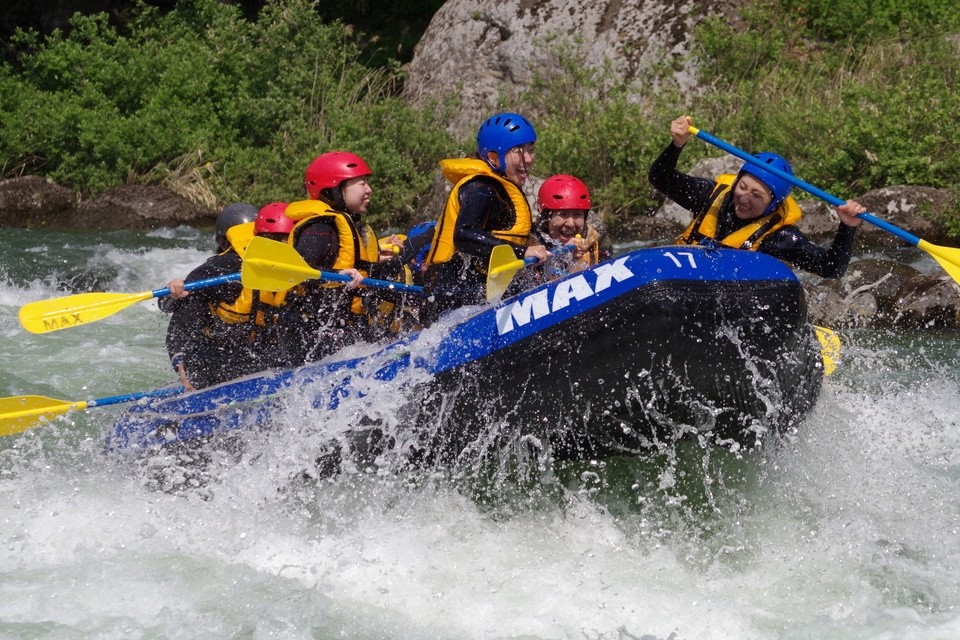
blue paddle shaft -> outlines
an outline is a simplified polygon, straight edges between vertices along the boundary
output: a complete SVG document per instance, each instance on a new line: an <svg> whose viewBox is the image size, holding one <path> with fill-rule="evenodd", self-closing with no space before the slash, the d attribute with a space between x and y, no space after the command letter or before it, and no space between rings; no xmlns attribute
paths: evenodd
<svg viewBox="0 0 960 640"><path fill-rule="evenodd" d="M843 206L844 201L808 183L780 170L708 133L692 127L691 132L698 137L709 143L769 172L787 181L797 187L835 206ZM916 246L921 242L920 238L868 213L860 213L858 217Z"/></svg>
<svg viewBox="0 0 960 640"><path fill-rule="evenodd" d="M412 292L418 293L422 293L422 287L415 285L409 285L402 283L368 278L364 278L361 282L362 284L372 288L381 288ZM316 279L323 280L328 280L344 282L349 282L353 279L347 275L333 272L321 271Z"/></svg>
<svg viewBox="0 0 960 640"><path fill-rule="evenodd" d="M218 285L241 280L241 273L235 273L222 276L197 281L189 282L184 285L184 290L189 291ZM156 298L170 295L171 291L168 287L151 291L153 297Z"/></svg>
<svg viewBox="0 0 960 640"><path fill-rule="evenodd" d="M553 257L577 249L577 245L572 244L570 245L565 245L549 253L549 257ZM533 256L524 259L524 263L528 265L532 265L539 260L535 257L531 257Z"/></svg>
<svg viewBox="0 0 960 640"><path fill-rule="evenodd" d="M169 396L179 394L185 391L184 387L163 388L150 391L116 396L86 401L86 407L103 406L122 403L147 398Z"/></svg>

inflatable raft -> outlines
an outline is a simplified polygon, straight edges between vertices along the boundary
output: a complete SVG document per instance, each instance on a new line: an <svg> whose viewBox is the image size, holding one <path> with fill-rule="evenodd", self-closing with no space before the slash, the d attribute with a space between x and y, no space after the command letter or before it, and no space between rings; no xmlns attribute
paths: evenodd
<svg viewBox="0 0 960 640"><path fill-rule="evenodd" d="M437 325L364 356L315 363L296 369L270 371L190 393L141 401L120 415L105 443L110 451L152 450L233 429L269 429L290 395L308 390L314 412L334 411L345 399L359 397L385 385L396 385L406 401L399 424L374 427L382 453L400 442L422 462L447 465L524 443L563 461L642 453L661 442L695 434L723 445L749 448L800 423L816 403L825 369L820 346L808 316L803 288L791 270L777 259L755 252L685 246L641 249L479 309L452 322L444 318Z"/></svg>

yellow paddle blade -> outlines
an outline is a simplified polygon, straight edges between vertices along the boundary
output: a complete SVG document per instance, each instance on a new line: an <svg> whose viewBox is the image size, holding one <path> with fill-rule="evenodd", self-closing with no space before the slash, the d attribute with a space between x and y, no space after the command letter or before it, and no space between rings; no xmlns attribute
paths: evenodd
<svg viewBox="0 0 960 640"><path fill-rule="evenodd" d="M19 396L0 399L0 436L13 435L39 425L71 410L87 408L87 401L71 402L38 396Z"/></svg>
<svg viewBox="0 0 960 640"><path fill-rule="evenodd" d="M250 289L265 291L280 291L287 290L304 281L318 279L321 271L311 268L295 249L289 245L262 237L254 237L247 245L241 271L241 280L244 286Z"/></svg>
<svg viewBox="0 0 960 640"><path fill-rule="evenodd" d="M97 321L114 314L132 304L153 298L152 291L130 294L106 293L87 293L34 302L23 305L19 311L19 319L23 327L32 333L40 334Z"/></svg>
<svg viewBox="0 0 960 640"><path fill-rule="evenodd" d="M960 249L938 246L921 239L917 244L918 248L927 251L956 282L960 283Z"/></svg>
<svg viewBox="0 0 960 640"><path fill-rule="evenodd" d="M517 259L513 248L508 245L498 245L493 248L488 268L488 275L486 285L486 300L493 300L501 297L511 283L516 272L525 266L525 260Z"/></svg>
<svg viewBox="0 0 960 640"><path fill-rule="evenodd" d="M841 341L835 332L827 328L814 325L814 332L821 346L821 353L824 365L824 375L831 375L837 367L837 363L841 355Z"/></svg>

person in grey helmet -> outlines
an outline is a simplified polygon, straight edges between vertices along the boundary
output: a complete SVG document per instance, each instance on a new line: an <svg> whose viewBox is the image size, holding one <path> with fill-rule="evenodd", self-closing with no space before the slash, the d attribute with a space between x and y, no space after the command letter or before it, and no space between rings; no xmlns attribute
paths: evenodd
<svg viewBox="0 0 960 640"><path fill-rule="evenodd" d="M204 388L224 381L284 364L288 359L282 339L282 333L275 330L283 303L282 296L245 289L240 281L231 281L212 286L195 289L190 295L173 300L170 306L171 318L167 328L166 345L172 366L187 390ZM250 238L257 236L287 235L295 222L283 215L288 203L274 202L262 208L253 222L228 227L234 232L227 233L229 248L207 260L188 274L185 280L189 283L218 277L239 272L242 265L242 254Z"/></svg>
<svg viewBox="0 0 960 640"><path fill-rule="evenodd" d="M242 224L253 223L257 217L259 211L257 207L251 204L242 202L231 204L225 207L218 216L215 225L215 240L217 255L234 250L228 238L227 233L231 228ZM173 279L166 285L171 295L158 298L158 307L165 312L171 312L173 301L187 296L189 292L184 290L185 281L181 279Z"/></svg>

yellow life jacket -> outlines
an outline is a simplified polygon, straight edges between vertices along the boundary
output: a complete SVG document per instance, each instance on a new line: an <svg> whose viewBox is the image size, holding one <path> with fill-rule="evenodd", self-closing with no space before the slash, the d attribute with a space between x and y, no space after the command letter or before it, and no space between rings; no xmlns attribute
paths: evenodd
<svg viewBox="0 0 960 640"><path fill-rule="evenodd" d="M290 203L284 214L297 222L288 239L288 243L293 245L298 232L305 224L321 219L335 227L337 231L340 245L335 261L331 268L335 270L354 268L367 276L370 264L379 261L379 247L376 235L370 225L363 223L358 226L350 215L332 210L326 203L318 200L305 200ZM340 286L338 282L329 286Z"/></svg>
<svg viewBox="0 0 960 640"><path fill-rule="evenodd" d="M294 245L299 230L306 224L321 220L336 227L340 245L332 269L336 271L353 268L358 270L366 278L369 274L369 266L379 260L379 246L377 237L371 226L363 222L359 227L350 215L332 210L326 203L318 200L304 200L290 203L284 214L297 222L288 239L289 244ZM351 303L351 311L358 314L365 313L363 301L359 296L353 296ZM339 282L322 283L322 286L332 288L342 286Z"/></svg>
<svg viewBox="0 0 960 640"><path fill-rule="evenodd" d="M236 324L251 322L259 326L265 326L268 321L274 321L264 306L271 307L281 307L289 291L271 292L257 291L244 287L234 303L210 303L210 312L226 324ZM254 221L234 226L227 230L226 236L233 250L243 259L246 247L254 235Z"/></svg>
<svg viewBox="0 0 960 640"><path fill-rule="evenodd" d="M772 233L786 226L795 224L802 218L802 212L795 200L789 196L770 213L755 220L719 240L721 244L733 248L751 250L757 250L764 239ZM711 196L712 200L710 206L704 209L693 221L678 240L678 244L697 244L705 238L715 239L719 212L726 196L736 179L736 174L726 174L716 177L717 186Z"/></svg>
<svg viewBox="0 0 960 640"><path fill-rule="evenodd" d="M437 264L449 261L456 251L454 240L457 218L460 210L459 191L464 184L480 175L492 178L503 186L510 199L515 215L514 225L510 229L488 230L494 237L517 246L526 246L532 227L532 215L528 201L520 189L515 184L495 173L486 162L478 159L463 158L441 160L440 165L445 177L455 185L447 199L445 208L435 228L430 250L424 264Z"/></svg>
<svg viewBox="0 0 960 640"><path fill-rule="evenodd" d="M218 304L210 303L212 313L225 323L232 324L251 322L259 326L266 326L267 322L272 322L276 320L275 314L271 314L262 306L275 307L281 307L289 291L272 292L253 290L244 287L235 301L229 304L224 302Z"/></svg>
<svg viewBox="0 0 960 640"><path fill-rule="evenodd" d="M225 234L232 248L242 259L245 254L245 249L255 234L255 222L253 222L239 224L229 228Z"/></svg>

